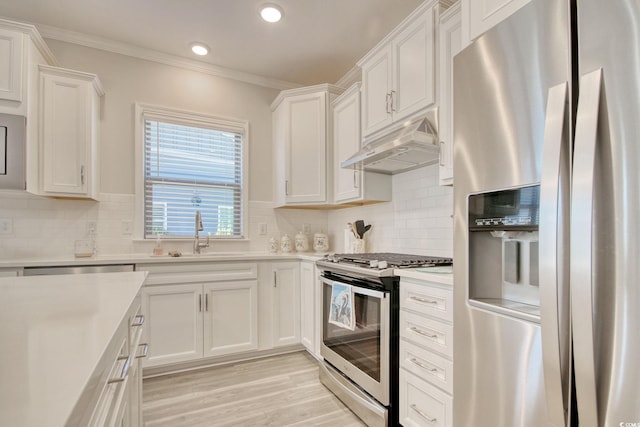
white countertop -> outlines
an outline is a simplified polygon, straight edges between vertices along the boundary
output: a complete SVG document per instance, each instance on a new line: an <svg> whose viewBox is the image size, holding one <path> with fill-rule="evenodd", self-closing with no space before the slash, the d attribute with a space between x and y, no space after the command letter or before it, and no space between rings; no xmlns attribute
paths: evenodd
<svg viewBox="0 0 640 427"><path fill-rule="evenodd" d="M104 255L89 257L38 258L14 260L0 260L0 268L25 267L48 267L82 265L123 264L177 263L196 262L239 261L260 261L296 259L314 261L323 257L324 253L303 252L285 254L281 253L273 254L265 252L212 252L199 255L185 254L180 257L171 257L167 255L157 256L146 254L132 254Z"/></svg>
<svg viewBox="0 0 640 427"><path fill-rule="evenodd" d="M121 323L146 278L146 272L129 272L83 275L70 275L0 278L0 340L2 347L0 354L0 426L63 426L67 420L118 327Z"/></svg>
<svg viewBox="0 0 640 427"><path fill-rule="evenodd" d="M402 279L403 277L438 283L440 284L453 286L453 270L451 266L446 267L429 267L405 269L395 269L394 272Z"/></svg>

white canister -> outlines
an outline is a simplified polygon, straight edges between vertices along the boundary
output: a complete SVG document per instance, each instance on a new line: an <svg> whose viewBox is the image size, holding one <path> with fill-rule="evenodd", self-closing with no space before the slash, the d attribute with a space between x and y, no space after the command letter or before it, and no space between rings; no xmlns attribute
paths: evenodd
<svg viewBox="0 0 640 427"><path fill-rule="evenodd" d="M295 235L295 250L298 252L307 252L309 249L309 243L307 235L305 234L302 231Z"/></svg>
<svg viewBox="0 0 640 427"><path fill-rule="evenodd" d="M366 251L366 241L363 237L362 239L354 239L353 241L352 250L353 248L353 253L358 254L365 253Z"/></svg>
<svg viewBox="0 0 640 427"><path fill-rule="evenodd" d="M314 236L314 240L313 247L314 251L319 252L327 252L329 249L329 245L328 236L321 232L319 233L315 233Z"/></svg>
<svg viewBox="0 0 640 427"><path fill-rule="evenodd" d="M269 239L268 246L268 251L273 254L277 253L279 248L279 243L277 238L273 237Z"/></svg>
<svg viewBox="0 0 640 427"><path fill-rule="evenodd" d="M343 244L344 248L344 253L353 253L353 242L355 238L352 228L349 224L344 230L344 240Z"/></svg>
<svg viewBox="0 0 640 427"><path fill-rule="evenodd" d="M281 238L280 247L282 252L285 253L290 253L292 250L292 242L290 237L286 234Z"/></svg>

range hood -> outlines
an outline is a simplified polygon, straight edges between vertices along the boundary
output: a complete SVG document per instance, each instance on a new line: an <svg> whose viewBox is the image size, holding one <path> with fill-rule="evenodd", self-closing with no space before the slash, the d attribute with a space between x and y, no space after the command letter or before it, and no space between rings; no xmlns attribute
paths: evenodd
<svg viewBox="0 0 640 427"><path fill-rule="evenodd" d="M436 130L437 116L437 110L433 109L425 116L407 122L402 126L369 141L365 140L362 149L340 164L342 168L350 168L386 174L394 174L437 163L439 159L439 141Z"/></svg>

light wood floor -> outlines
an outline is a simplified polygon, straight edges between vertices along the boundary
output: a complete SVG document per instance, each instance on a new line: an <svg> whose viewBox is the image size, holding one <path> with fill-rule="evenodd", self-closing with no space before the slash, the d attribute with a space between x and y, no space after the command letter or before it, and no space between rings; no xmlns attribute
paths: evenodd
<svg viewBox="0 0 640 427"><path fill-rule="evenodd" d="M365 425L318 381L318 362L304 351L294 353L160 377L145 379L143 387L143 403L144 425L149 427L158 426L184 427L208 426L322 426L359 427Z"/></svg>

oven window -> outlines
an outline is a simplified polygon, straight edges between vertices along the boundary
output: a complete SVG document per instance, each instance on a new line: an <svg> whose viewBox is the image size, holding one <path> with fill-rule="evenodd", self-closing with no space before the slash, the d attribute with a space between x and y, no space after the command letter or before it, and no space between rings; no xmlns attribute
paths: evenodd
<svg viewBox="0 0 640 427"><path fill-rule="evenodd" d="M354 293L353 306L355 314L355 330L346 329L329 322L332 287L325 283L323 289L323 344L375 380L379 383L381 374L380 362L381 336L381 303L380 298Z"/></svg>

